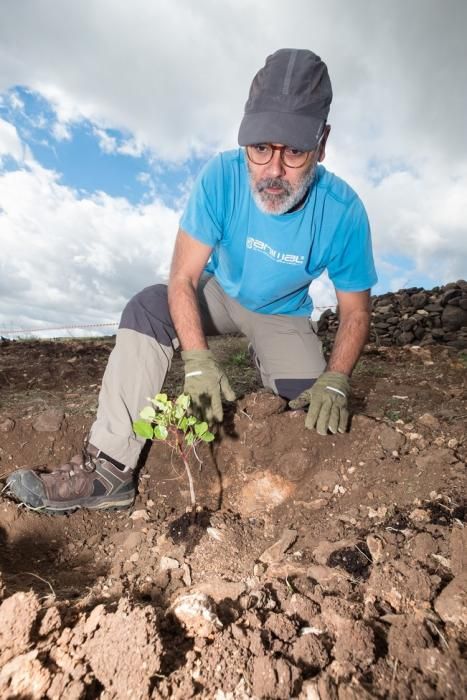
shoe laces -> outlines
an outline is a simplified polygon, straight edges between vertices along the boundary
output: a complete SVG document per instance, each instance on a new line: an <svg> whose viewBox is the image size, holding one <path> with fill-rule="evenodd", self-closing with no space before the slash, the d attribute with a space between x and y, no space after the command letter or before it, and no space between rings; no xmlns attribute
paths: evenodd
<svg viewBox="0 0 467 700"><path fill-rule="evenodd" d="M82 451L82 457L81 462L79 466L82 470L90 473L96 470L97 464L98 455L94 456L90 453L88 448L89 442L88 438L86 438Z"/></svg>
<svg viewBox="0 0 467 700"><path fill-rule="evenodd" d="M91 454L88 448L88 441L87 438L81 451L81 458L79 462L73 459L69 462L52 471L52 473L65 475L71 478L77 475L81 471L90 473L96 470L98 457Z"/></svg>

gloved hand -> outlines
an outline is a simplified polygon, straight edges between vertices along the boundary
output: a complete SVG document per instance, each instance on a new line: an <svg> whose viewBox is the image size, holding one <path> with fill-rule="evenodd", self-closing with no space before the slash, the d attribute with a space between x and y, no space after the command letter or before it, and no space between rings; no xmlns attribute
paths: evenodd
<svg viewBox="0 0 467 700"><path fill-rule="evenodd" d="M215 422L222 422L223 415L221 391L228 401L235 401L236 397L223 370L219 366L211 351L207 350L191 350L189 351L182 351L181 355L185 365L185 374L184 393L189 394L192 401L192 408L195 415L206 421L211 425Z"/></svg>
<svg viewBox="0 0 467 700"><path fill-rule="evenodd" d="M349 378L344 374L338 372L326 371L316 381L313 386L303 392L295 399L289 402L289 406L294 409L302 408L309 404L309 408L305 422L306 428L312 429L316 426L317 432L321 435L326 435L329 429L330 433L346 432L349 415L347 404L350 391Z"/></svg>

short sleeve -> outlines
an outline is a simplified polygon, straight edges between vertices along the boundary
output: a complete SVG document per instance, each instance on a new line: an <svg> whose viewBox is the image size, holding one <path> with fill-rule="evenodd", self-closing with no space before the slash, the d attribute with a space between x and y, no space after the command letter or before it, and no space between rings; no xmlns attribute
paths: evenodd
<svg viewBox="0 0 467 700"><path fill-rule="evenodd" d="M377 281L377 276L374 264L369 221L363 204L357 196L352 200L340 222L333 241L331 257L327 268L329 276L337 290L346 291L363 291L372 287Z"/></svg>
<svg viewBox="0 0 467 700"><path fill-rule="evenodd" d="M225 208L223 204L225 191L223 173L222 155L218 155L205 165L196 180L192 190L186 207L180 221L180 226L184 231L197 240L208 245L213 246L221 239L224 226Z"/></svg>

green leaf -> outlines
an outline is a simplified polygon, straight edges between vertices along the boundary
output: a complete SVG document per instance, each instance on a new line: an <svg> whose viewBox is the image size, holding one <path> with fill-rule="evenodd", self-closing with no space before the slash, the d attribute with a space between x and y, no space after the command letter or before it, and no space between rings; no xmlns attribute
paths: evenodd
<svg viewBox="0 0 467 700"><path fill-rule="evenodd" d="M191 400L189 395L187 394L183 394L179 395L175 402L176 405L185 411L187 410L190 404Z"/></svg>
<svg viewBox="0 0 467 700"><path fill-rule="evenodd" d="M164 440L166 439L168 435L168 431L166 427L162 425L157 425L154 429L154 438L158 439L159 440Z"/></svg>
<svg viewBox="0 0 467 700"><path fill-rule="evenodd" d="M203 421L198 423L194 425L194 429L197 436L200 437L205 433L208 431L208 423Z"/></svg>
<svg viewBox="0 0 467 700"><path fill-rule="evenodd" d="M151 420L155 418L156 413L153 407L149 406L147 406L142 409L140 413L140 417L145 420Z"/></svg>
<svg viewBox="0 0 467 700"><path fill-rule="evenodd" d="M174 415L176 419L176 420L180 420L185 414L186 412L184 408L180 406L175 406L174 411Z"/></svg>
<svg viewBox="0 0 467 700"><path fill-rule="evenodd" d="M196 424L197 422L197 418L194 416L189 416L187 419L187 424L188 426L192 426Z"/></svg>
<svg viewBox="0 0 467 700"><path fill-rule="evenodd" d="M136 434L146 439L153 439L154 432L152 426L144 420L133 421L133 429Z"/></svg>
<svg viewBox="0 0 467 700"><path fill-rule="evenodd" d="M178 425L179 429L183 431L184 432L186 432L188 425L188 419L185 417L183 417L180 421Z"/></svg>
<svg viewBox="0 0 467 700"><path fill-rule="evenodd" d="M202 436L201 434L200 439L205 442L211 442L215 439L215 435L208 431L206 431Z"/></svg>
<svg viewBox="0 0 467 700"><path fill-rule="evenodd" d="M172 402L168 399L167 394L157 394L151 401L158 409L165 413L172 409Z"/></svg>
<svg viewBox="0 0 467 700"><path fill-rule="evenodd" d="M195 435L194 437L193 433L189 432L190 433L185 434L185 440L187 444L191 446L195 440Z"/></svg>

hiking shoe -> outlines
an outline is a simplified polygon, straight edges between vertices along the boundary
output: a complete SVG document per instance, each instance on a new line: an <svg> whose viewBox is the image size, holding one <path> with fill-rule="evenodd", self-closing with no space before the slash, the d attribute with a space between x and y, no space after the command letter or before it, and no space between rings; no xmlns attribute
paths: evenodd
<svg viewBox="0 0 467 700"><path fill-rule="evenodd" d="M136 495L133 470L120 464L88 443L84 448L81 455L76 455L67 463L49 473L40 472L30 469L19 469L9 475L6 481L9 492L16 500L30 508L50 514L65 514L80 508L84 508L92 510L129 508L133 503Z"/></svg>

